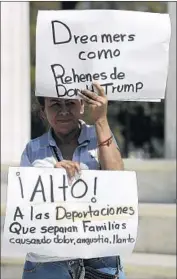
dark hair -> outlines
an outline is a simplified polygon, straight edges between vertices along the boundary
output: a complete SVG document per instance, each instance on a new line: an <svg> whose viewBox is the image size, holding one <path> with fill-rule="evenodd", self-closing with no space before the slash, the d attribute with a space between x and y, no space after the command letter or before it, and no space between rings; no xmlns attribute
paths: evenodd
<svg viewBox="0 0 177 279"><path fill-rule="evenodd" d="M40 106L44 107L45 105L45 98L43 97L37 97L37 100L40 105Z"/></svg>
<svg viewBox="0 0 177 279"><path fill-rule="evenodd" d="M36 138L40 136L45 133L48 129L49 128L48 125L47 121L41 117L41 110L44 110L45 101L44 103L45 98L43 97L39 97L33 96L32 101L31 119L32 123L32 130L31 135L32 139Z"/></svg>

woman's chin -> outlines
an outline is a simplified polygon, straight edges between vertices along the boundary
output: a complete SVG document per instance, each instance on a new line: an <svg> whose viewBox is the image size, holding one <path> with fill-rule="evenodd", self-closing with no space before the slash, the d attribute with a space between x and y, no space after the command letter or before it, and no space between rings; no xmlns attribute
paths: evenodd
<svg viewBox="0 0 177 279"><path fill-rule="evenodd" d="M57 133L61 134L61 135L65 136L69 134L70 134L70 132L74 129L71 127L66 126L68 125L62 125L62 127L60 126L61 127L57 129Z"/></svg>
<svg viewBox="0 0 177 279"><path fill-rule="evenodd" d="M77 124L76 124L72 121L68 121L64 122L58 122L54 129L54 131L64 136L65 136L71 133L72 131L77 130Z"/></svg>
<svg viewBox="0 0 177 279"><path fill-rule="evenodd" d="M62 135L65 136L69 134L71 130L69 129L63 129L65 128L57 130L57 134L58 133Z"/></svg>

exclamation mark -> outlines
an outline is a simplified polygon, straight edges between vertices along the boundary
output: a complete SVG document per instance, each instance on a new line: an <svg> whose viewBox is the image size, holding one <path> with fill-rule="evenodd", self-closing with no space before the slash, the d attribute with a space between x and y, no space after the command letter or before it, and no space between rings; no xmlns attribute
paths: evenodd
<svg viewBox="0 0 177 279"><path fill-rule="evenodd" d="M96 203L97 199L96 201L95 195L96 197L97 187L97 177L95 177L94 180L94 197L92 197L91 201L92 203Z"/></svg>
<svg viewBox="0 0 177 279"><path fill-rule="evenodd" d="M24 198L23 188L22 181L20 176L20 172L17 172L16 174L19 180L20 187L21 193L21 197Z"/></svg>

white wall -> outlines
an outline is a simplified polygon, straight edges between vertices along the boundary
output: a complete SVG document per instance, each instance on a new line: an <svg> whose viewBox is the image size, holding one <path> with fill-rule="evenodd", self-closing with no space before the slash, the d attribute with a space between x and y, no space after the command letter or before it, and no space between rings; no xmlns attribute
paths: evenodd
<svg viewBox="0 0 177 279"><path fill-rule="evenodd" d="M1 164L16 164L19 162L22 151L30 138L30 82L30 55L29 48L30 48L29 41L29 2L2 2L1 5Z"/></svg>
<svg viewBox="0 0 177 279"><path fill-rule="evenodd" d="M167 91L165 103L165 157L171 159L175 159L176 157L176 2L168 2L168 11L171 19L171 23L172 33L170 45L169 69L167 88Z"/></svg>

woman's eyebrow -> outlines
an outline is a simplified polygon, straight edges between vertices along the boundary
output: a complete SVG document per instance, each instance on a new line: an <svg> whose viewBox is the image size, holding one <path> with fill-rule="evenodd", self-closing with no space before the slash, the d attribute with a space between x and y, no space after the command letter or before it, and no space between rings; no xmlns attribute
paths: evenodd
<svg viewBox="0 0 177 279"><path fill-rule="evenodd" d="M55 103L62 104L63 103L68 104L66 103L72 102L76 103L75 100L71 99L63 100L55 99L51 99L50 102L50 104Z"/></svg>
<svg viewBox="0 0 177 279"><path fill-rule="evenodd" d="M51 102L49 103L55 102L59 102L57 103L61 102L61 101L57 99L53 99L49 101Z"/></svg>
<svg viewBox="0 0 177 279"><path fill-rule="evenodd" d="M69 100L65 100L65 102L77 102L73 99L67 99Z"/></svg>

